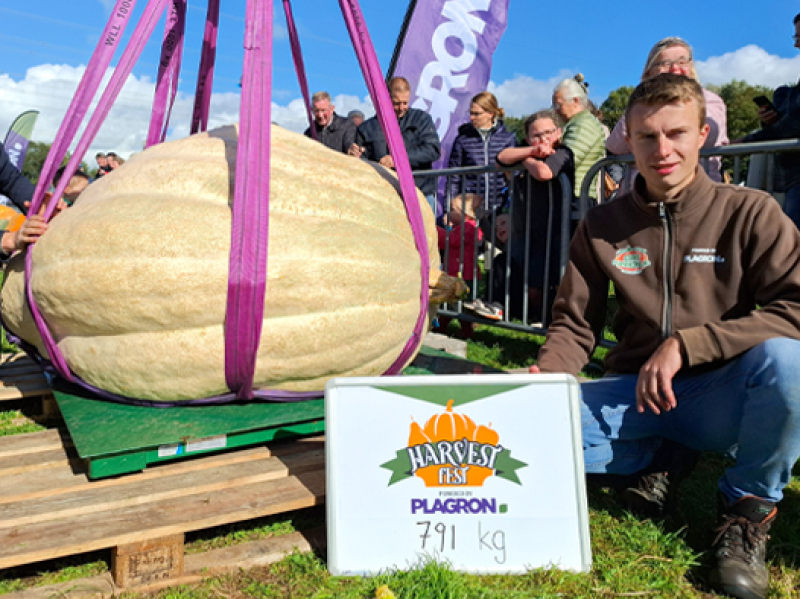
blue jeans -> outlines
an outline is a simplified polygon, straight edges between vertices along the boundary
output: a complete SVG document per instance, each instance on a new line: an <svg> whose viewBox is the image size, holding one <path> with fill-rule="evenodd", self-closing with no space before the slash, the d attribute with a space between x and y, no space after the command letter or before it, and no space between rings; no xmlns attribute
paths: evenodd
<svg viewBox="0 0 800 599"><path fill-rule="evenodd" d="M719 488L731 502L749 494L776 502L782 498L782 489L791 481L791 471L800 453L800 341L776 337L756 346L739 357L712 371L691 376L679 375L672 382L678 405L672 411L656 415L648 410L641 414L636 411L635 391L638 375L613 375L582 384L582 421L584 456L587 473L631 474L648 466L663 437L695 449L735 455L735 464L727 469L719 481Z"/></svg>

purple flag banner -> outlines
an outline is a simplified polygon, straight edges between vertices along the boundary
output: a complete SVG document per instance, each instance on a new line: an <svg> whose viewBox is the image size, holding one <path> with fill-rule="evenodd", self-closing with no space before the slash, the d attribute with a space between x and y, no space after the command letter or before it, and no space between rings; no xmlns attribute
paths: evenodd
<svg viewBox="0 0 800 599"><path fill-rule="evenodd" d="M7 134L3 144L9 156L11 162L17 169L21 171L24 164L25 157L30 141L35 123L39 113L38 111L31 110L23 113L18 116L12 124Z"/></svg>
<svg viewBox="0 0 800 599"><path fill-rule="evenodd" d="M452 144L461 125L468 121L470 101L475 94L486 90L489 81L493 54L506 28L509 0L420 0L413 12L391 76L404 76L411 84L410 104L415 108L428 112L434 121L441 143L441 159L434 164L434 168L446 168Z"/></svg>

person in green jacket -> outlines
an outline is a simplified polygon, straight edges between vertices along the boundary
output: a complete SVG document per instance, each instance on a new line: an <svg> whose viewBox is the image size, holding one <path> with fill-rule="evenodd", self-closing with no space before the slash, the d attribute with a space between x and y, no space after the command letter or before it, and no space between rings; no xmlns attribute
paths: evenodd
<svg viewBox="0 0 800 599"><path fill-rule="evenodd" d="M605 156L605 134L601 124L589 109L589 101L584 86L573 78L562 80L555 88L552 99L553 107L565 124L561 143L572 149L575 166L575 183L574 196L579 197L584 179L590 167ZM589 189L589 197L597 204L598 191L596 177Z"/></svg>

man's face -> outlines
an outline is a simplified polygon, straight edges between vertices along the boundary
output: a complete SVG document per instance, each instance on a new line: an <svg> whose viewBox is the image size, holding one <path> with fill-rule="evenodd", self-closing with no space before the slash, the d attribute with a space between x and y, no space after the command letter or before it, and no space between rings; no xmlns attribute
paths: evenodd
<svg viewBox="0 0 800 599"><path fill-rule="evenodd" d="M313 113L316 124L320 127L323 128L330 124L334 111L334 106L327 100L322 100L313 103Z"/></svg>
<svg viewBox="0 0 800 599"><path fill-rule="evenodd" d="M395 91L391 93L391 99L394 111L398 119L402 118L407 112L409 108L410 91Z"/></svg>
<svg viewBox="0 0 800 599"><path fill-rule="evenodd" d="M578 98L565 99L563 90L558 90L553 96L552 100L553 108L566 123L568 121L574 116L582 111L582 107Z"/></svg>
<svg viewBox="0 0 800 599"><path fill-rule="evenodd" d="M675 196L693 181L695 176L700 150L705 142L709 129L707 123L700 127L698 107L694 99L688 102L655 107L639 104L633 105L628 122L628 140L635 158L636 165L646 182L648 192L654 200L664 200Z"/></svg>
<svg viewBox="0 0 800 599"><path fill-rule="evenodd" d="M96 161L99 167L104 167L108 165L107 158L104 156L96 156Z"/></svg>

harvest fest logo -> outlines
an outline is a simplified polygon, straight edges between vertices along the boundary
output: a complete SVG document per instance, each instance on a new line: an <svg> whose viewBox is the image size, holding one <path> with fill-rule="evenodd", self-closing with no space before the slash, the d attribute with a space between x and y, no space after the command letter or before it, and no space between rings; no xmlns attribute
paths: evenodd
<svg viewBox="0 0 800 599"><path fill-rule="evenodd" d="M645 268L651 264L645 248L627 246L629 247L617 250L613 263L616 268L625 274L639 275Z"/></svg>
<svg viewBox="0 0 800 599"><path fill-rule="evenodd" d="M395 459L380 465L392 472L389 485L414 476L421 478L427 487L451 488L456 487L482 487L487 477L496 476L517 484L521 484L515 471L528 465L511 457L511 451L501 445L499 433L491 428L491 424L479 425L467 416L453 411L454 400L450 398L444 412L430 418L422 427L413 419L410 428L408 446L397 451Z"/></svg>

